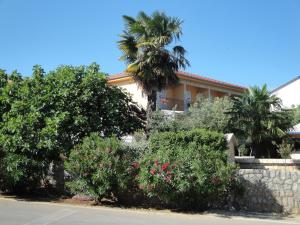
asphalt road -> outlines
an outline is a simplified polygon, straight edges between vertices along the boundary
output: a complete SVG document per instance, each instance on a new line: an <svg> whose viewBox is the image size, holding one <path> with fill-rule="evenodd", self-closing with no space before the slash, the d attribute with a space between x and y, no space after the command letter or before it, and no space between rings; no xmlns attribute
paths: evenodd
<svg viewBox="0 0 300 225"><path fill-rule="evenodd" d="M0 225L86 225L159 225L232 225L251 225L255 224L259 225L284 224L300 224L300 218L283 218L265 217L261 215L241 215L235 216L224 213L212 214L192 214L194 215L155 211L121 209L102 207L91 207L77 206L54 203L45 203L21 201L6 199L0 199ZM264 217L264 219L258 219L258 217Z"/></svg>

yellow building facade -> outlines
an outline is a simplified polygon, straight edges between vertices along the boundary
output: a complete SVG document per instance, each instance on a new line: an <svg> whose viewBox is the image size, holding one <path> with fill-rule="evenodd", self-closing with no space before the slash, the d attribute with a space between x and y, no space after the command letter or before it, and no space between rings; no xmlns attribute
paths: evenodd
<svg viewBox="0 0 300 225"><path fill-rule="evenodd" d="M227 96L235 96L240 95L245 92L246 88L241 86L209 78L194 74L183 72L176 72L180 82L176 85L171 85L167 86L164 90L157 92L157 108L164 110L171 110L182 111L187 110L190 105L194 102L199 95L204 97L211 98ZM122 88L132 96L133 101L137 102L141 106L146 109L147 103L147 97L143 93L141 89L131 76L125 73L119 73L121 74L112 75L108 77L108 83Z"/></svg>

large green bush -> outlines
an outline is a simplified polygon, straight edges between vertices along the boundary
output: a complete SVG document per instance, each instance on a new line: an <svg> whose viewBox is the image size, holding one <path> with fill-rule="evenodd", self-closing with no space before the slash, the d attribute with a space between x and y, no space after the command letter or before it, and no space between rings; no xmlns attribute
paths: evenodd
<svg viewBox="0 0 300 225"><path fill-rule="evenodd" d="M76 146L71 152L69 159L65 162L66 170L70 175L70 179L67 183L67 186L72 194L84 194L93 197L95 201L99 203L103 199L111 200L133 204L135 199L141 197L142 192L138 189L137 174L139 170L139 164L137 160L139 152L133 151L136 149L129 148L129 146L122 144L122 142L115 138L105 138L101 137L96 133L92 133L90 136L85 138L82 143Z"/></svg>
<svg viewBox="0 0 300 225"><path fill-rule="evenodd" d="M4 71L0 71L0 90L1 94L0 103L0 147L3 152L0 162L1 175L0 180L0 189L16 191L29 190L33 187L38 188L43 180L47 177L50 163L68 157L70 150L92 132L107 136L115 135L120 137L143 127L143 112L134 104L129 97L118 88L107 84L106 75L100 72L98 64L92 64L87 67L62 66L46 74L40 66L34 66L32 77L26 78L15 72L8 76Z"/></svg>
<svg viewBox="0 0 300 225"><path fill-rule="evenodd" d="M223 203L230 192L233 184L235 183L234 166L227 164L226 147L226 142L223 134L205 130L198 129L191 131L157 133L150 138L150 147L151 151L145 154L140 163L139 182L139 186L147 195L160 201L160 203L176 207L198 208L203 209L215 205Z"/></svg>
<svg viewBox="0 0 300 225"><path fill-rule="evenodd" d="M77 145L72 151L68 159L65 164L66 165L66 169L70 175L71 179L67 184L72 194L85 194L93 197L96 201L100 202L104 198L112 199L125 189L127 177L125 172L128 162L120 147L120 142L115 138L101 138L98 134L94 133L84 139L82 144Z"/></svg>

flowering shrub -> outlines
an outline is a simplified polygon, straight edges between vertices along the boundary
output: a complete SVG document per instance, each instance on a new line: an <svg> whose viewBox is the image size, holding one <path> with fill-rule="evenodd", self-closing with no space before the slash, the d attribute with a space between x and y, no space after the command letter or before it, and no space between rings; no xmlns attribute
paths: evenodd
<svg viewBox="0 0 300 225"><path fill-rule="evenodd" d="M95 132L83 140L83 143L77 146L72 150L69 158L66 164L66 168L71 177L71 181L67 183L67 184L72 194L85 194L94 198L98 203L104 198L110 199L115 198L117 199L129 190L128 185L132 183L131 179L133 179L139 165L138 163L131 164L131 156L123 151L118 140L114 138L108 138L104 139L99 137Z"/></svg>
<svg viewBox="0 0 300 225"><path fill-rule="evenodd" d="M150 137L150 142L151 150L141 159L139 177L139 186L149 197L156 198L161 203L176 207L200 208L201 209L218 204L225 200L235 182L234 170L234 166L228 165L225 151L226 147L226 142L223 134L202 130L191 130L193 131L175 133L173 132L159 133Z"/></svg>

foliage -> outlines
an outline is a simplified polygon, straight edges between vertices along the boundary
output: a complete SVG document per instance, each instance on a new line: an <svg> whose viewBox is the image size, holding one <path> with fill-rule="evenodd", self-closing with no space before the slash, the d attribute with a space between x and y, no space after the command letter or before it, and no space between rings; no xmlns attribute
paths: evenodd
<svg viewBox="0 0 300 225"><path fill-rule="evenodd" d="M185 49L181 46L177 45L171 48L170 45L175 41L179 40L182 34L182 21L175 17L169 17L163 13L155 12L150 16L143 12L140 12L136 19L129 16L123 16L125 24L125 30L121 36L121 39L118 43L123 55L120 60L124 60L128 65L126 72L132 75L135 81L141 86L143 91L148 97L148 101L147 112L148 116L155 110L156 92L164 88L168 84L174 84L179 81L175 72L181 68L185 68L189 63L185 58Z"/></svg>
<svg viewBox="0 0 300 225"><path fill-rule="evenodd" d="M156 110L156 111L152 113L148 122L148 130L150 134L156 133L159 132L174 131L178 131L183 129L182 127L183 123L181 123L183 116L179 115L174 112L174 115L172 116L166 116L163 111L159 110Z"/></svg>
<svg viewBox="0 0 300 225"><path fill-rule="evenodd" d="M276 154L276 147L271 143L280 141L286 134L285 132L292 126L292 111L282 109L280 100L278 97L270 95L267 89L266 84L262 88L256 87L249 88L247 92L241 96L233 98L233 105L229 111L230 117L230 128L241 140L245 140L245 143L250 146L253 153L256 157L275 156Z"/></svg>
<svg viewBox="0 0 300 225"><path fill-rule="evenodd" d="M203 209L221 202L226 199L231 190L232 185L235 183L234 166L227 164L227 157L224 151L226 148L226 142L223 134L200 129L198 130L175 132L167 132L154 134L150 139L150 146L151 150L141 159L139 177L139 184L141 189L150 197L158 199L161 203L176 207L187 208L199 208Z"/></svg>
<svg viewBox="0 0 300 225"><path fill-rule="evenodd" d="M115 138L101 138L98 134L94 133L84 139L82 143L75 147L66 163L66 170L70 173L72 180L67 184L73 194L85 194L93 197L98 203L104 198L110 199L113 198L118 198L119 195L127 189L128 176L125 169L129 168L130 162L127 157L128 157L122 149L119 141Z"/></svg>
<svg viewBox="0 0 300 225"><path fill-rule="evenodd" d="M127 152L133 157L134 161L139 161L140 158L148 151L149 151L149 142L144 132L144 130L139 130L133 134L133 140L129 142L128 142L123 141L121 144L122 148Z"/></svg>
<svg viewBox="0 0 300 225"><path fill-rule="evenodd" d="M300 106L296 107L294 110L294 114L293 125L296 125L300 123Z"/></svg>
<svg viewBox="0 0 300 225"><path fill-rule="evenodd" d="M241 144L238 148L238 152L239 156L246 156L248 152L248 150L245 144Z"/></svg>
<svg viewBox="0 0 300 225"><path fill-rule="evenodd" d="M291 142L291 141L284 139L281 144L276 145L278 146L277 152L280 154L281 158L287 159L288 157L289 159L291 154L294 150L294 143Z"/></svg>
<svg viewBox="0 0 300 225"><path fill-rule="evenodd" d="M174 111L174 115L169 117L165 116L162 111L157 111L152 114L148 127L149 127L150 133L169 131L191 130L192 129L201 128L214 131L225 132L223 133L229 132L228 126L230 115L227 113L232 106L232 100L228 97L209 99L199 96L193 105L189 108L188 112L181 114L176 114Z"/></svg>
<svg viewBox="0 0 300 225"><path fill-rule="evenodd" d="M228 97L216 98L212 99L204 98L199 96L195 102L190 108L182 123L186 128L184 129L202 128L204 129L217 131L226 133L228 130L228 124L230 116L227 112L232 106L232 100Z"/></svg>
<svg viewBox="0 0 300 225"><path fill-rule="evenodd" d="M132 132L143 127L143 121L144 117L142 111L132 103L130 98L117 87L112 87L107 84L105 74L101 73L97 64L92 64L87 67L62 66L46 75L40 66L34 66L32 78L22 78L20 74L15 72L6 78L1 72L1 95L0 104L4 106L1 117L0 130L0 147L5 152L0 164L3 175L0 188L7 190L24 190L34 186L39 187L39 182L47 175L50 161L60 160L69 154L70 150L86 136L95 131L103 136L109 136L113 134L119 137Z"/></svg>

